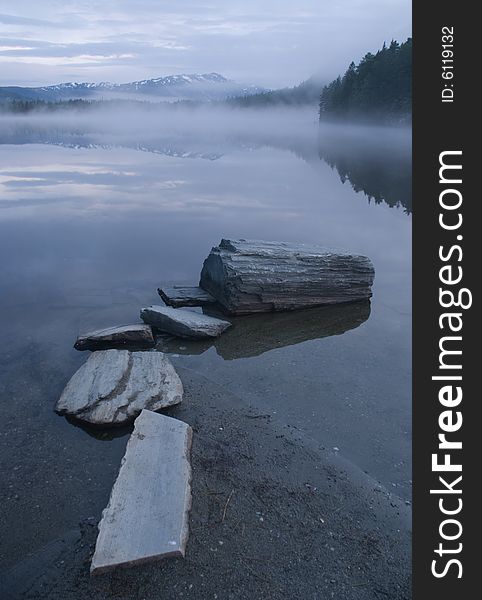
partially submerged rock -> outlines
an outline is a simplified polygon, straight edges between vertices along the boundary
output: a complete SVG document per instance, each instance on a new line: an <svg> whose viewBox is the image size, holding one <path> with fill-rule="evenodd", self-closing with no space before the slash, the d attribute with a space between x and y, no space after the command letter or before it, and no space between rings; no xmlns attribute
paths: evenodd
<svg viewBox="0 0 482 600"><path fill-rule="evenodd" d="M182 383L169 359L161 352L134 352L112 349L93 353L71 378L56 405L56 411L60 414L65 414L94 425L121 425L132 420L145 408L155 411L181 402L183 394Z"/></svg>
<svg viewBox="0 0 482 600"><path fill-rule="evenodd" d="M136 324L132 325L117 326L93 331L79 335L73 347L78 350L94 350L121 347L127 345L139 347L151 347L155 345L155 340L150 326L143 324Z"/></svg>
<svg viewBox="0 0 482 600"><path fill-rule="evenodd" d="M189 459L192 431L188 425L178 420L148 411L144 409L135 422L134 430L129 440L117 479L113 487L108 505L103 512L95 550L91 565L91 574L98 574L119 566L129 566L172 556L184 556L188 535L188 515L191 505L191 469Z"/></svg>
<svg viewBox="0 0 482 600"><path fill-rule="evenodd" d="M188 341L169 336L159 336L157 348L168 353L192 355L199 355L212 348L225 360L230 360L258 356L269 351L331 336L340 335L361 325L369 318L371 309L369 300L351 303L321 306L307 309L287 312L260 313L248 316L233 317L233 327L219 338Z"/></svg>
<svg viewBox="0 0 482 600"><path fill-rule="evenodd" d="M158 288L158 292L163 301L168 305L175 308L184 307L199 307L212 305L216 303L216 301L208 292L197 286L188 286L174 285L170 287L166 286Z"/></svg>
<svg viewBox="0 0 482 600"><path fill-rule="evenodd" d="M372 296L371 288L374 278L374 267L366 256L321 247L292 243L223 239L218 247L212 249L202 268L200 286L211 294L229 314L241 314L298 309L307 307L364 300Z"/></svg>
<svg viewBox="0 0 482 600"><path fill-rule="evenodd" d="M140 315L143 321L161 330L179 337L194 338L217 337L224 331L231 326L230 322L212 317L199 313L193 311L153 305L142 309Z"/></svg>

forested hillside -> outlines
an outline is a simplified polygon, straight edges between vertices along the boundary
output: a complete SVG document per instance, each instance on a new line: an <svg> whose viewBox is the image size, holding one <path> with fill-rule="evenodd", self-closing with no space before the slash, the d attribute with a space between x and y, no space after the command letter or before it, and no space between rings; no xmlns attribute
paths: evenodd
<svg viewBox="0 0 482 600"><path fill-rule="evenodd" d="M357 66L352 62L343 77L339 77L328 85L323 88L320 100L320 119L363 118L373 121L402 123L411 121L411 113L412 41L410 37L406 42L400 44L394 41L388 46L384 45L382 49L375 54L368 53Z"/></svg>
<svg viewBox="0 0 482 600"><path fill-rule="evenodd" d="M284 106L290 106L307 105L316 106L319 101L320 92L322 88L322 85L317 77L312 77L294 87L268 91L248 96L243 96L232 98L227 101L231 105L243 107L252 107L259 108L273 105Z"/></svg>

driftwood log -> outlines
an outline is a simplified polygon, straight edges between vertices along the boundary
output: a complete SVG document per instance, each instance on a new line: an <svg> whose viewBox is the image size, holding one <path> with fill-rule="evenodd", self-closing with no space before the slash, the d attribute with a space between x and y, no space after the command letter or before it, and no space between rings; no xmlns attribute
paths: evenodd
<svg viewBox="0 0 482 600"><path fill-rule="evenodd" d="M372 296L371 288L374 278L374 268L369 258L362 255L315 246L294 243L223 239L220 244L212 249L203 266L200 279L200 287L211 294L228 314L245 314L298 309L323 305L350 302L368 299Z"/></svg>

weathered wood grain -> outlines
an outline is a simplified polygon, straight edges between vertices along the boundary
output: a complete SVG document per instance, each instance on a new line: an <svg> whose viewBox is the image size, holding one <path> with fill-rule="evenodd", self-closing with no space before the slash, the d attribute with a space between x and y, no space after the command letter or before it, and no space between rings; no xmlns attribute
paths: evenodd
<svg viewBox="0 0 482 600"><path fill-rule="evenodd" d="M364 256L342 251L294 243L223 239L218 247L214 247L204 263L199 286L208 291L229 314L246 314L260 312L290 310L315 306L364 300L372 296L371 288L374 278L374 269L370 260Z"/></svg>

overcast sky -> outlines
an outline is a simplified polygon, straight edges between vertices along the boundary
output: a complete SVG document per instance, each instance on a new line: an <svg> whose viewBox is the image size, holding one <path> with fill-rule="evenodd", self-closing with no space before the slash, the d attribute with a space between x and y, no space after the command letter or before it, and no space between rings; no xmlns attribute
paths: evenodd
<svg viewBox="0 0 482 600"><path fill-rule="evenodd" d="M172 74L217 72L241 82L276 87L295 84L317 72L328 80L343 72L351 60L357 61L368 51L374 51L391 38L403 41L411 34L411 0L169 0L0 0L0 85L46 85L65 81L124 82Z"/></svg>

